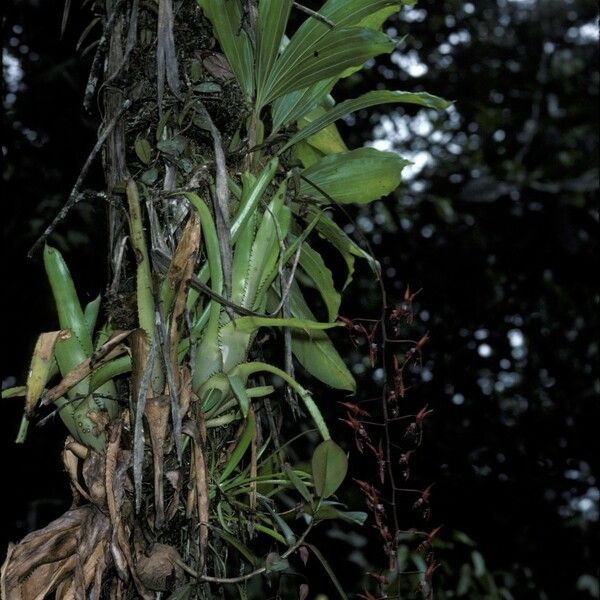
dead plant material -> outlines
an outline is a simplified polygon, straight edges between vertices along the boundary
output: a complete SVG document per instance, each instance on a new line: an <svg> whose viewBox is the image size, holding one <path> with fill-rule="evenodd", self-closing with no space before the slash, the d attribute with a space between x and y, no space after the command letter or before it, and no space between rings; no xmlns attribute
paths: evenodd
<svg viewBox="0 0 600 600"><path fill-rule="evenodd" d="M92 499L87 492L81 485L79 479L79 468L80 460L85 460L89 452L88 448L78 443L70 436L65 439L65 444L62 455L63 462L66 471L69 476L72 495L72 501L71 510L80 505L82 498L91 503ZM86 449L86 453L81 453L79 447Z"/></svg>
<svg viewBox="0 0 600 600"><path fill-rule="evenodd" d="M169 336L170 352L173 373L177 376L179 369L177 349L181 335L181 327L180 320L185 311L188 288L193 275L201 240L200 223L196 212L192 210L172 259L166 278L168 284L175 296Z"/></svg>
<svg viewBox="0 0 600 600"><path fill-rule="evenodd" d="M201 416L198 420L198 425L193 420L187 420L184 425L183 433L189 436L193 443L193 449L194 465L193 474L195 482L195 492L198 514L199 528L198 541L199 543L198 548L199 552L198 561L198 573L203 574L206 560L206 549L208 545L208 527L210 510L209 499L209 485L207 469L204 450L206 438L206 430ZM188 495L188 511L190 507L189 503L190 498Z"/></svg>
<svg viewBox="0 0 600 600"><path fill-rule="evenodd" d="M146 401L145 414L146 420L148 427L152 447L154 478L154 494L155 516L154 525L156 529L160 529L164 522L164 490L163 479L164 465L165 443L167 437L170 411L170 405L169 398L163 395L150 398Z"/></svg>
<svg viewBox="0 0 600 600"><path fill-rule="evenodd" d="M155 543L150 547L148 555L138 558L138 574L140 579L144 586L153 591L166 591L180 587L185 582L185 575L183 570L180 565L183 564L183 560L177 551L173 546L159 543Z"/></svg>
<svg viewBox="0 0 600 600"><path fill-rule="evenodd" d="M94 369L111 360L127 352L127 348L120 343L131 333L131 330L115 333L108 341L89 358L78 365L73 369L62 379L60 383L46 392L43 396L42 401L42 405L46 405L65 395L71 388L91 374Z"/></svg>
<svg viewBox="0 0 600 600"><path fill-rule="evenodd" d="M94 584L100 579L107 565L105 558L106 541L110 531L110 520L94 505L86 505L67 512L44 528L28 535L16 546L11 546L1 572L2 597L8 600L42 600L49 594L59 591L58 598L71 598L75 599L93 597L99 593Z"/></svg>

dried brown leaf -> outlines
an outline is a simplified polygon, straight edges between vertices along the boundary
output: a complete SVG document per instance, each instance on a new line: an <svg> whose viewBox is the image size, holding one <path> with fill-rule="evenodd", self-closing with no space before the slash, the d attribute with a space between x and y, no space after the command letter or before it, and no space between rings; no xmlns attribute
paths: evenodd
<svg viewBox="0 0 600 600"><path fill-rule="evenodd" d="M73 369L62 379L60 383L49 390L45 393L42 400L42 404L46 405L65 395L71 388L91 374L94 369L111 360L127 352L127 348L120 343L129 335L131 334L132 330L115 333L108 341L89 358L82 362Z"/></svg>
<svg viewBox="0 0 600 600"><path fill-rule="evenodd" d="M235 76L226 58L223 54L215 52L207 52L202 60L202 64L206 71L216 79L224 81L234 78Z"/></svg>

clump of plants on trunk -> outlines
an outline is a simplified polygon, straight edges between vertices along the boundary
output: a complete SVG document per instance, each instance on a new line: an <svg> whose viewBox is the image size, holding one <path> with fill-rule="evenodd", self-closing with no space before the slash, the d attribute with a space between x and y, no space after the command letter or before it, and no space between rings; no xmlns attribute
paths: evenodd
<svg viewBox="0 0 600 600"><path fill-rule="evenodd" d="M312 553L330 573L325 557L310 542L310 531L324 520L341 519L362 525L367 514L346 511L334 497L348 469L346 453L333 440L319 406L329 398L315 398L301 382L313 377L334 389L354 393L355 380L326 332L345 323L337 319L342 294L351 281L356 258L365 259L378 274L378 262L344 232L332 217L332 207L376 201L397 189L406 160L394 153L368 148L348 150L335 127L336 119L382 103L410 103L441 110L447 103L426 93L379 90L336 104L331 94L337 82L360 69L368 59L394 50L396 42L380 30L385 19L406 3L402 0L330 0L316 13L288 0L113 1L95 3L102 29L86 92L87 105L98 91L104 116L98 140L60 217L80 198L82 182L91 162L103 150L109 218L109 260L112 276L105 297L82 307L65 259L47 243L42 253L58 315L58 329L39 335L25 387L5 391L4 396L25 395L25 414L18 440L24 440L29 422L51 406L69 430L62 457L74 492L71 510L11 548L2 571L2 588L6 598L101 598L210 597L220 585L244 597L246 583L287 573ZM326 243L341 255L347 270L340 287L318 249ZM306 288L318 292L328 315L319 322L306 296ZM320 439L308 461L293 447L306 446L316 433ZM297 10L306 13L304 22L291 32L290 15ZM295 420L296 435L282 437L281 421ZM45 242L56 223L47 229L38 246ZM341 595L344 588L331 574Z"/></svg>

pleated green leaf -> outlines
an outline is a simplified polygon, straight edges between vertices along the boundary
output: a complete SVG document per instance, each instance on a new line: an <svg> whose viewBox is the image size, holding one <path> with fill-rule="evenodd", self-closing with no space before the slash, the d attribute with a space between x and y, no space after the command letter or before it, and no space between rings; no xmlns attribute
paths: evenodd
<svg viewBox="0 0 600 600"><path fill-rule="evenodd" d="M278 54L282 39L292 6L292 0L259 0L256 37L257 44L256 67L256 86L259 94L267 79Z"/></svg>
<svg viewBox="0 0 600 600"><path fill-rule="evenodd" d="M392 52L395 46L394 42L385 34L364 28L352 27L330 30L318 40L315 44L298 49L290 43L276 62L261 94L257 101L258 106L263 106L280 96L334 76L338 76L349 67L361 66L369 59L380 54Z"/></svg>

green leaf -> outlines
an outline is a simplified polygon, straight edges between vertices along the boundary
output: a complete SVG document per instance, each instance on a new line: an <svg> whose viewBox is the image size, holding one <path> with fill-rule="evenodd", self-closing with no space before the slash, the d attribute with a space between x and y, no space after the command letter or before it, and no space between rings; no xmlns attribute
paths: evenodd
<svg viewBox="0 0 600 600"><path fill-rule="evenodd" d="M234 245L242 233L248 225L249 221L256 215L256 209L259 203L276 173L279 163L277 157L270 160L258 177L254 181L254 177L248 173L243 174L249 179L255 182L250 186L250 190L247 195L245 190L241 200L240 205L231 226L231 240ZM210 271L209 266L205 263L197 275L200 280L205 283L210 279ZM187 308L191 310L198 298L198 291L191 290L188 297ZM197 328L195 323L194 330L196 332ZM240 265L240 270L244 270Z"/></svg>
<svg viewBox="0 0 600 600"><path fill-rule="evenodd" d="M146 170L141 176L141 181L146 184L149 185L153 184L158 178L158 173L157 169L153 168Z"/></svg>
<svg viewBox="0 0 600 600"><path fill-rule="evenodd" d="M44 263L59 317L59 322L63 332L53 348L58 366L63 377L92 354L93 350L92 337L87 325L85 317L80 305L71 275L60 253L56 249L46 246L44 250ZM96 427L89 417L89 411L105 408L112 415L116 415L119 406L111 398L117 397L113 383L108 381L106 389L99 390L108 398L98 399L89 396L90 377L86 377L69 390L70 402L63 398L54 403L60 410L59 414L71 433L76 439L100 452L104 445L104 433L98 433ZM78 402L73 402L74 399L84 397Z"/></svg>
<svg viewBox="0 0 600 600"><path fill-rule="evenodd" d="M349 151L334 123L331 124L309 137L307 140L310 145L324 154L332 154ZM326 109L321 106L315 109L309 114L302 118L299 122L300 129L305 127L316 119L327 113Z"/></svg>
<svg viewBox="0 0 600 600"><path fill-rule="evenodd" d="M296 157L301 161L303 167L307 168L315 164L323 158L324 154L312 146L308 142L302 141L295 146Z"/></svg>
<svg viewBox="0 0 600 600"><path fill-rule="evenodd" d="M328 0L319 10L320 14L324 15L336 24L336 27L346 27L352 25L362 25L365 20L371 19L373 15L386 7L399 7L403 5L410 5L414 4L414 0ZM307 19L299 29L304 40L314 39L319 33L327 29L327 25L315 19Z"/></svg>
<svg viewBox="0 0 600 600"><path fill-rule="evenodd" d="M401 103L414 104L428 108L441 110L446 108L451 104L447 101L424 92L414 93L401 91L375 90L353 99L347 100L337 105L324 114L313 121L291 137L279 152L281 153L300 141L309 137L342 117L362 109L377 105Z"/></svg>
<svg viewBox="0 0 600 600"><path fill-rule="evenodd" d="M250 564L254 566L258 564L258 558L236 537L223 530L219 530L218 535L235 548L248 560Z"/></svg>
<svg viewBox="0 0 600 600"><path fill-rule="evenodd" d="M99 294L97 297L86 305L84 309L84 318L86 326L88 330L92 336L95 329L96 324L100 306L101 302L101 297Z"/></svg>
<svg viewBox="0 0 600 600"><path fill-rule="evenodd" d="M8 388L1 391L1 398L4 399L26 396L27 392L27 386L17 386L15 387Z"/></svg>
<svg viewBox="0 0 600 600"><path fill-rule="evenodd" d="M258 14L256 32L257 49L256 64L256 84L258 96L263 88L278 54L292 5L292 0L260 0L258 8Z"/></svg>
<svg viewBox="0 0 600 600"><path fill-rule="evenodd" d="M329 439L318 445L312 457L312 471L314 484L316 493L322 498L326 498L334 494L342 483L346 475L348 468L348 461L345 453L333 440Z"/></svg>
<svg viewBox="0 0 600 600"><path fill-rule="evenodd" d="M378 31L380 30L383 23L387 18L393 14L398 12L398 6L389 6L372 13L358 22L357 25L370 29ZM352 67L345 70L341 77L344 78L348 77L359 70L361 69L356 67Z"/></svg>
<svg viewBox="0 0 600 600"><path fill-rule="evenodd" d="M330 436L327 425L321 413L309 392L283 370L264 362L246 362L239 365L234 369L234 373L246 378L258 372L268 372L279 377L287 383L301 398L308 412L324 440L330 439Z"/></svg>
<svg viewBox="0 0 600 600"><path fill-rule="evenodd" d="M395 5L394 6L390 6L377 10L360 20L359 25L371 29L380 30L385 21L394 14L398 13L399 6Z"/></svg>
<svg viewBox="0 0 600 600"><path fill-rule="evenodd" d="M156 143L156 148L165 154L175 157L177 157L186 149L188 141L185 137L179 135L174 137L167 140L162 140Z"/></svg>
<svg viewBox="0 0 600 600"><path fill-rule="evenodd" d="M218 483L223 483L235 469L240 462L247 450L250 444L256 426L254 412L249 412L246 422L246 426L242 434L239 439L237 444L222 472Z"/></svg>
<svg viewBox="0 0 600 600"><path fill-rule="evenodd" d="M267 385L265 386L259 386L248 388L246 389L246 393L249 398L259 398L271 395L274 393L275 389L272 385Z"/></svg>
<svg viewBox="0 0 600 600"><path fill-rule="evenodd" d="M342 600L349 600L334 572L329 564L323 555L316 546L312 544L306 543L305 544L313 553L319 560L329 576L336 589Z"/></svg>
<svg viewBox="0 0 600 600"><path fill-rule="evenodd" d="M211 301L209 305L209 316L207 328L203 336L203 350L197 354L193 380L193 388L196 392L204 382L214 373L218 371L222 361L218 344L218 336L221 307L216 301ZM188 192L183 195L192 203L198 213L202 229L204 245L206 251L211 281L211 287L216 293L222 294L223 274L221 265L220 252L216 228L212 214L205 202L196 193ZM199 335L195 326L192 332L192 337L197 339Z"/></svg>
<svg viewBox="0 0 600 600"><path fill-rule="evenodd" d="M283 95L340 74L349 67L361 66L369 59L379 54L392 52L395 46L394 42L385 34L368 29L356 27L330 29L311 45L293 45L296 34L274 65L264 89L257 101L258 107L263 106Z"/></svg>
<svg viewBox="0 0 600 600"><path fill-rule="evenodd" d="M307 244L303 244L301 251L299 263L304 272L310 277L319 291L327 307L329 321L334 321L337 317L341 301L341 297L335 288L331 271L325 264L320 254L314 250Z"/></svg>
<svg viewBox="0 0 600 600"><path fill-rule="evenodd" d="M273 102L272 109L272 118L273 120L272 133L277 132L282 126L296 122L300 118L316 108L325 96L331 92L336 80L334 77L329 79L323 80L305 88L288 93L277 99Z"/></svg>
<svg viewBox="0 0 600 600"><path fill-rule="evenodd" d="M82 353L72 359L76 361L71 365L71 369L93 353L92 337L84 316L70 272L60 252L47 245L44 250L44 264L51 287L59 319L61 329L69 329L75 336L81 345Z"/></svg>
<svg viewBox="0 0 600 600"><path fill-rule="evenodd" d="M155 320L153 286L154 282L152 276L149 256L146 242L145 231L138 190L134 180L129 179L126 190L129 210L130 241L136 256L136 280L137 306L139 325L145 331L149 341L153 339L155 324Z"/></svg>
<svg viewBox="0 0 600 600"><path fill-rule="evenodd" d="M251 253L256 234L256 225L258 214L254 213L248 217L248 221L245 226L241 230L238 238L235 244L232 266L232 301L237 304L241 304L246 286L249 266L249 257Z"/></svg>
<svg viewBox="0 0 600 600"><path fill-rule="evenodd" d="M324 331L312 331L308 334L297 331L292 331L292 350L294 355L303 367L312 375L321 381L334 388L354 392L357 387L353 377L327 335ZM290 293L290 306L292 314L297 318L314 320L314 316L308 307L297 284L293 283Z"/></svg>
<svg viewBox="0 0 600 600"><path fill-rule="evenodd" d="M280 245L284 238L287 231L286 224L279 214L286 212L285 199L287 182L283 181L263 214L252 248L249 259L249 264L246 284L242 301L242 307L254 308L262 280L276 263L279 255Z"/></svg>
<svg viewBox="0 0 600 600"><path fill-rule="evenodd" d="M281 572L289 568L289 561L286 559L281 557L276 553L268 553L265 564L265 573Z"/></svg>
<svg viewBox="0 0 600 600"><path fill-rule="evenodd" d="M310 196L329 202L328 196L342 204L352 203L363 204L371 202L389 194L399 186L401 179L401 169L411 162L392 152L385 152L370 148L361 148L345 153L335 154L323 157L319 162L304 170L300 188L300 194Z"/></svg>
<svg viewBox="0 0 600 600"><path fill-rule="evenodd" d="M90 392L94 392L105 384L119 375L126 373L131 372L132 368L132 363L131 356L125 355L112 360L103 364L91 374Z"/></svg>
<svg viewBox="0 0 600 600"><path fill-rule="evenodd" d="M313 518L317 521L339 519L354 525L363 526L368 517L367 513L359 511L343 511L338 509L335 505L335 503L322 502L318 509L313 515Z"/></svg>
<svg viewBox="0 0 600 600"><path fill-rule="evenodd" d="M321 215L317 224L316 228L320 235L340 252L346 263L348 268L348 275L342 290L351 282L354 269L354 257L362 258L367 261L375 274L379 274L381 269L378 261L354 242L334 221L325 215ZM308 207L307 212L307 217L314 218L318 213L314 207Z"/></svg>
<svg viewBox="0 0 600 600"><path fill-rule="evenodd" d="M201 61L197 58L193 58L190 63L190 79L192 83L198 82L202 76L204 70Z"/></svg>
<svg viewBox="0 0 600 600"><path fill-rule="evenodd" d="M254 92L254 61L252 45L248 35L243 26L242 20L243 16L240 0L197 0L205 15L211 22L220 45L247 99L253 98Z"/></svg>
<svg viewBox="0 0 600 600"><path fill-rule="evenodd" d="M194 86L193 90L200 93L218 93L222 91L222 87L218 83L212 82L203 82Z"/></svg>
<svg viewBox="0 0 600 600"><path fill-rule="evenodd" d="M276 523L279 529L283 535L286 541L289 546L293 546L296 542L296 537L294 533L287 523L284 520L274 509L271 505L271 501L263 496L259 496L259 498Z"/></svg>
<svg viewBox="0 0 600 600"><path fill-rule="evenodd" d="M134 149L139 159L145 164L149 164L152 159L152 148L150 144L147 139L143 138L136 138L134 145Z"/></svg>
<svg viewBox="0 0 600 600"><path fill-rule="evenodd" d="M389 6L398 6L409 3L405 0L329 0L318 11L335 23L336 27L332 31L329 26L314 18L307 18L289 42L285 50L287 61L290 65L299 65L315 51L316 47L323 43L323 39L333 34L338 35L339 31L359 24L364 19L383 8ZM274 68L274 72L285 63L278 61ZM349 41L342 39L341 46L350 46ZM283 71L284 74L291 67L287 66ZM344 69L338 69L335 74L341 73Z"/></svg>
<svg viewBox="0 0 600 600"><path fill-rule="evenodd" d="M260 317L245 316L236 319L225 326L243 333L252 333L261 327L288 327L305 331L322 330L340 326L342 323L322 323L315 320L292 318Z"/></svg>
<svg viewBox="0 0 600 600"><path fill-rule="evenodd" d="M296 490L297 490L307 503L312 504L313 498L308 488L304 482L295 472L290 466L286 466L285 471L288 478Z"/></svg>
<svg viewBox="0 0 600 600"><path fill-rule="evenodd" d="M234 219L231 229L231 234L232 242L235 242L241 230L246 224L251 215L255 213L258 204L275 176L279 163L278 158L273 158L267 164L256 180L248 196L244 198Z"/></svg>
<svg viewBox="0 0 600 600"><path fill-rule="evenodd" d="M259 524L261 523L256 523L254 526L256 530L269 536L277 541L282 544L286 544L286 540L280 533L269 527ZM259 483L259 488L263 488L267 486ZM274 484L269 484L270 489L274 488Z"/></svg>
<svg viewBox="0 0 600 600"><path fill-rule="evenodd" d="M474 572L476 577L480 578L484 576L486 572L485 560L479 551L473 550L471 556L474 568Z"/></svg>
<svg viewBox="0 0 600 600"><path fill-rule="evenodd" d="M238 318L225 324L219 331L219 344L223 359L223 370L227 371L244 361L252 335L261 327L288 327L301 330L306 332L339 326L339 323L322 323L312 320L289 318L279 318L246 316Z"/></svg>
<svg viewBox="0 0 600 600"><path fill-rule="evenodd" d="M456 591L456 595L460 597L466 595L471 587L472 579L472 572L471 568L469 564L463 564L461 568L460 573L459 579Z"/></svg>
<svg viewBox="0 0 600 600"><path fill-rule="evenodd" d="M228 375L229 383L234 394L240 406L240 409L244 418L247 418L250 404L250 398L249 398L244 385L244 381L238 376L232 375Z"/></svg>

